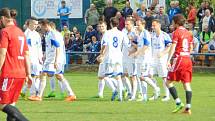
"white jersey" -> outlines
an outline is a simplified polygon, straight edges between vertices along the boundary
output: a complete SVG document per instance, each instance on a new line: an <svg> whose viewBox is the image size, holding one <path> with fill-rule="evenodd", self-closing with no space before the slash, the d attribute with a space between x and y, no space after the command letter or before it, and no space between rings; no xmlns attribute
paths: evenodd
<svg viewBox="0 0 215 121"><path fill-rule="evenodd" d="M48 63L53 64L55 62L56 54L56 49L59 48L60 48L60 51L59 58L57 58L57 63L64 64L66 64L65 49L65 47L63 37L60 32L53 30L49 32L48 32L45 39L46 43L46 53L45 51L46 58L44 63Z"/></svg>
<svg viewBox="0 0 215 121"><path fill-rule="evenodd" d="M122 54L122 48L124 45L128 45L129 44L129 40L128 39L123 32L122 32L117 29L113 29L106 31L102 39L102 46L106 46L106 49L104 57L104 62L107 63L120 63L121 65L122 61L123 52Z"/></svg>
<svg viewBox="0 0 215 121"><path fill-rule="evenodd" d="M139 35L137 40L138 50L145 46L148 46L148 49L146 50L144 55L141 55L137 57L137 63L150 63L152 55L150 54L152 54L151 51L151 37L150 33L146 30L143 30Z"/></svg>
<svg viewBox="0 0 215 121"><path fill-rule="evenodd" d="M24 33L26 37L27 42L29 50L30 63L31 62L33 64L39 64L37 63L42 62L42 55L43 57L42 50L41 38L39 34L39 33L34 30L34 31L29 30L31 29L26 29L26 31Z"/></svg>

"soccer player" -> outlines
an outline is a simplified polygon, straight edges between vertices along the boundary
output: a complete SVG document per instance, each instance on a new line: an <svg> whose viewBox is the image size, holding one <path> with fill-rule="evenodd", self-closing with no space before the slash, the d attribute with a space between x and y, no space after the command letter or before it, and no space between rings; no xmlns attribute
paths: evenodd
<svg viewBox="0 0 215 121"><path fill-rule="evenodd" d="M26 37L29 50L30 59L31 65L31 71L32 79L32 84L30 90L30 97L28 98L34 97L38 94L40 81L39 77L42 70L42 59L43 55L42 50L41 38L39 34L36 30L38 26L38 20L35 18L33 17L29 19L29 23L28 27L25 32L25 35ZM26 93L24 92L23 92L21 93Z"/></svg>
<svg viewBox="0 0 215 121"><path fill-rule="evenodd" d="M39 96L38 96L31 100L34 101L42 101L42 98L43 94L46 84L46 77L49 73L50 75L55 74L56 78L62 82L63 84L63 85L68 93L68 97L64 100L68 101L72 101L76 100L76 97L70 86L68 82L63 75L63 71L65 58L65 50L64 43L62 35L58 32L52 29L48 20L44 20L42 21L41 22L41 27L46 33L47 31L46 39L46 43L45 60L43 66L43 70L41 78L41 83L40 87Z"/></svg>
<svg viewBox="0 0 215 121"><path fill-rule="evenodd" d="M122 50L122 46L128 44L129 42L128 38L120 31L117 28L119 21L117 18L113 17L110 21L111 21L111 25L112 29L106 32L103 37L102 42L102 49L104 49L103 53L101 53L101 58L103 55L104 59L105 67L106 77L104 78L108 79L109 77L107 76L114 76L117 81L117 88L118 92L116 90L112 95L112 96L111 100L114 101L117 95L119 92L119 101L122 101L122 92L123 86L121 78L122 72L122 58L123 54L121 48Z"/></svg>
<svg viewBox="0 0 215 121"><path fill-rule="evenodd" d="M152 60L153 74L155 75L159 75L157 76L162 77L163 81L163 87L165 91L165 95L162 100L163 101L168 101L170 99L169 95L169 91L167 87L166 86L166 80L168 71L166 66L168 55L168 54L170 47L172 41L169 35L165 32L161 30L161 25L160 20L156 19L155 18L152 22L152 28L154 32L152 34ZM154 100L155 98L154 96L148 100Z"/></svg>
<svg viewBox="0 0 215 121"><path fill-rule="evenodd" d="M145 29L145 21L143 20L139 20L137 21L136 22L137 28L139 32L139 35L137 41L137 50L136 52L131 54L132 57L137 57L137 68L138 66L137 70L138 76L140 79L142 83L142 85L143 97L144 97L142 101L146 101L147 99L147 89L145 85L147 85L144 83L148 83L151 87L152 86L154 90L154 94L155 98L157 98L159 97L160 89L153 81L153 80L149 78L150 72L151 56L152 58L151 47L151 37L150 33L146 30Z"/></svg>
<svg viewBox="0 0 215 121"><path fill-rule="evenodd" d="M166 84L169 89L169 91L176 103L176 108L171 112L175 113L181 110L184 106L184 104L183 104L178 96L176 89L173 84L173 81L177 81L177 82L181 81L183 84L184 89L186 94L186 107L184 111L184 113L189 114L191 114L191 105L192 91L191 87L192 73L192 62L190 57L190 53L193 49L193 37L188 30L183 27L185 20L184 16L180 14L179 14L173 17L173 25L176 30L175 30L173 34L172 43L168 56L167 66L169 70L169 71ZM170 63L172 58L172 64Z"/></svg>
<svg viewBox="0 0 215 121"><path fill-rule="evenodd" d="M122 77L123 83L125 86L123 87L127 87L128 91L128 99L131 99L133 94L135 98L137 88L137 77L136 79L137 73L137 66L135 62L135 58L130 57L129 54L130 53L137 50L133 47L135 43L137 38L135 33L134 22L132 19L133 18L127 18L125 22L125 28L121 31L128 37L129 41L129 45L128 46L124 45L122 49L123 55L123 75ZM132 89L131 84L129 78L131 79L133 86L133 88ZM124 95L126 95L125 93Z"/></svg>
<svg viewBox="0 0 215 121"><path fill-rule="evenodd" d="M116 91L116 86L115 88L114 82L112 78L105 79L104 76L105 78L105 65L103 61L101 61L99 65L98 76L99 81L98 84L98 96L95 97L99 98L103 98L103 93L105 85L105 83L106 83L108 87L112 90L112 93ZM101 34L101 35L100 39L101 37L101 41L104 35L107 30L107 25L105 21L100 21L98 25L98 29ZM104 50L104 48L102 49L101 49L100 53L105 53L103 52ZM100 54L97 59L98 59L102 56Z"/></svg>
<svg viewBox="0 0 215 121"><path fill-rule="evenodd" d="M30 81L31 79L30 65L28 47L27 45L25 36L21 29L14 25L13 19L10 14L10 10L7 8L3 8L1 9L0 10L0 28L2 28L0 32L0 72L1 70L0 79L0 110L1 110L7 114L7 121L28 121L28 119L15 107L15 103L16 103L20 94L21 90L22 87L26 77L26 75Z"/></svg>

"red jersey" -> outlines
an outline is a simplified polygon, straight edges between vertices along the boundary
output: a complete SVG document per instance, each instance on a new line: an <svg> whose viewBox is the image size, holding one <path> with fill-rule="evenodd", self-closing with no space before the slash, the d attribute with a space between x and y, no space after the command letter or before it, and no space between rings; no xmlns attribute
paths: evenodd
<svg viewBox="0 0 215 121"><path fill-rule="evenodd" d="M1 74L0 77L7 78L25 78L26 76L25 63L25 59L24 57L25 51L28 51L28 47L26 43L26 39L24 34L21 29L14 25L11 25L1 30L0 35L0 48L6 48L7 50L7 51L4 63L1 70Z"/></svg>
<svg viewBox="0 0 215 121"><path fill-rule="evenodd" d="M190 47L192 43L193 45L193 37L191 33L186 29L183 27L181 26L177 28L173 33L173 37L172 42L175 43L176 43L176 45L175 52L173 57L184 56L189 56L190 54Z"/></svg>

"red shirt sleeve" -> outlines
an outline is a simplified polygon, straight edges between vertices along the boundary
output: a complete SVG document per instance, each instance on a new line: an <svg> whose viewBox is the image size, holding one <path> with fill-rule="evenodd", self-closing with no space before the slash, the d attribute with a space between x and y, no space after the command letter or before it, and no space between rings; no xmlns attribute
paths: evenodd
<svg viewBox="0 0 215 121"><path fill-rule="evenodd" d="M2 30L0 33L0 48L7 48L8 46L8 45L9 41L8 43L9 38L8 33Z"/></svg>

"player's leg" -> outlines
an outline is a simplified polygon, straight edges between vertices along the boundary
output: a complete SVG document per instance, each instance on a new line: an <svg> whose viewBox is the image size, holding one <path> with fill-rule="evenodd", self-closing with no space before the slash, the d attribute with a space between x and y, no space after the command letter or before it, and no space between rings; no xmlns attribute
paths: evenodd
<svg viewBox="0 0 215 121"><path fill-rule="evenodd" d="M127 98L128 95L131 96L131 93L132 89L130 81L128 77L128 74L124 74L122 77L122 81L124 88L123 93L123 97L126 98Z"/></svg>
<svg viewBox="0 0 215 121"><path fill-rule="evenodd" d="M167 78L165 77L161 78L163 79L163 86L165 95L162 99L162 101L169 101L170 99L170 95L169 90L166 85Z"/></svg>
<svg viewBox="0 0 215 121"><path fill-rule="evenodd" d="M121 77L121 75L117 75L116 77L117 83L118 81L117 85L117 89L119 93L119 101L123 101L123 85Z"/></svg>
<svg viewBox="0 0 215 121"><path fill-rule="evenodd" d="M103 98L103 93L105 85L105 81L103 77L98 77L99 81L98 82L98 93L97 97L99 98Z"/></svg>
<svg viewBox="0 0 215 121"><path fill-rule="evenodd" d="M186 107L184 113L192 114L191 113L191 103L192 95L192 91L190 83L188 82L189 83L185 83L183 84L186 96Z"/></svg>
<svg viewBox="0 0 215 121"><path fill-rule="evenodd" d="M50 75L48 75L50 78L49 77L50 81L50 85L51 93L50 91L46 97L49 98L54 97L57 95L55 93L56 83L54 74Z"/></svg>
<svg viewBox="0 0 215 121"><path fill-rule="evenodd" d="M168 88L170 93L175 101L176 104L176 108L171 112L175 113L181 110L184 106L184 104L183 104L178 96L176 88L174 86L173 81L169 80L167 80L166 84Z"/></svg>

